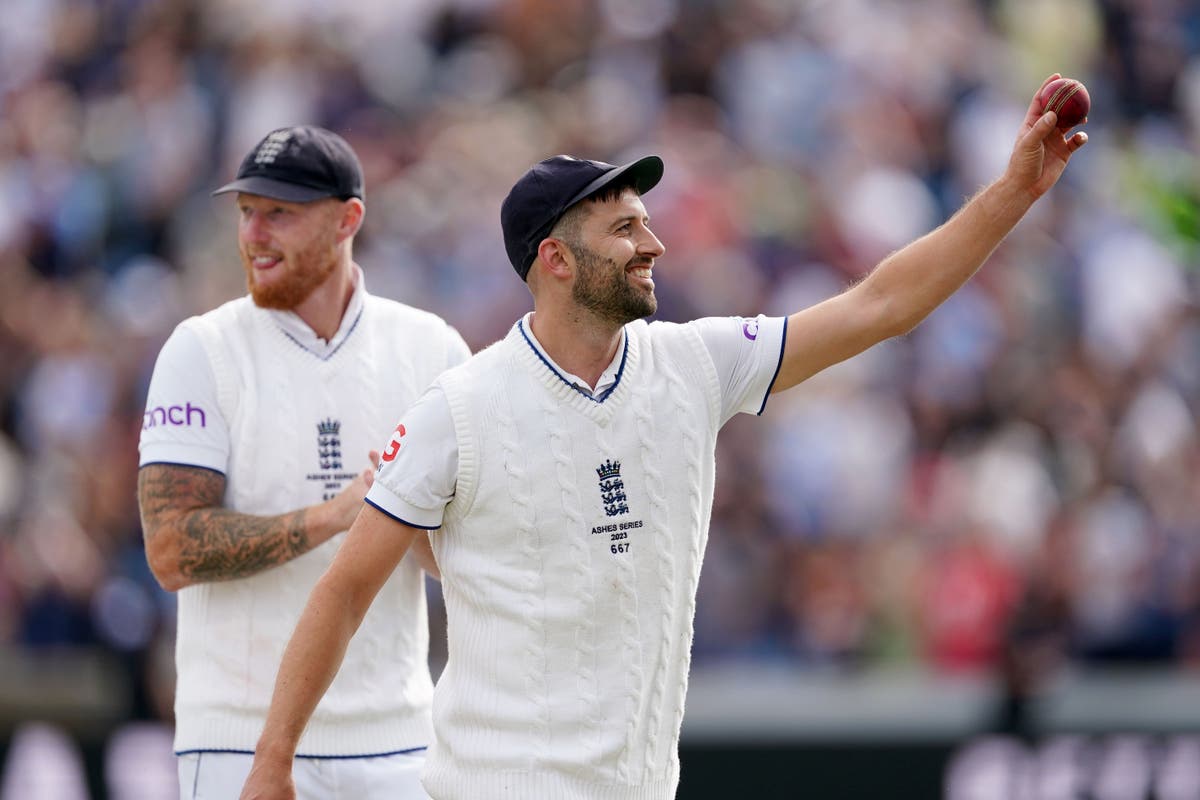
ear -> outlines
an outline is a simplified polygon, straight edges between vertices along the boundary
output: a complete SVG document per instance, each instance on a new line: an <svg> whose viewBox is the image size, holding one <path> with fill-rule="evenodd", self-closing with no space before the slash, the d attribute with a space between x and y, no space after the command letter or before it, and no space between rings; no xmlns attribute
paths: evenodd
<svg viewBox="0 0 1200 800"><path fill-rule="evenodd" d="M365 205L361 199L352 197L341 204L341 216L338 222L337 233L337 239L339 243L356 235L361 227L365 213Z"/></svg>
<svg viewBox="0 0 1200 800"><path fill-rule="evenodd" d="M573 275L575 267L575 261L574 256L569 247L560 239L549 237L542 240L537 251L537 260L541 262L548 273L558 279L567 279Z"/></svg>

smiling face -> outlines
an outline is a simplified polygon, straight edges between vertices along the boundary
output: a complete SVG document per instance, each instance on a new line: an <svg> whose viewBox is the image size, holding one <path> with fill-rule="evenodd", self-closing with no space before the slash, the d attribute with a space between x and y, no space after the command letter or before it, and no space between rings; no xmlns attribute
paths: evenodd
<svg viewBox="0 0 1200 800"><path fill-rule="evenodd" d="M649 218L639 195L634 189L626 189L614 198L589 202L580 217L564 218L558 235L570 249L576 261L576 274L571 295L576 304L601 318L621 325L653 314L657 309L652 272L654 260L665 252L665 248L648 226Z"/></svg>
<svg viewBox="0 0 1200 800"><path fill-rule="evenodd" d="M334 271L338 263L338 249L344 238L339 238L338 228L344 202L333 198L306 203L294 203L241 192L236 199L239 211L238 244L249 290L256 305L266 308L293 309L305 301Z"/></svg>

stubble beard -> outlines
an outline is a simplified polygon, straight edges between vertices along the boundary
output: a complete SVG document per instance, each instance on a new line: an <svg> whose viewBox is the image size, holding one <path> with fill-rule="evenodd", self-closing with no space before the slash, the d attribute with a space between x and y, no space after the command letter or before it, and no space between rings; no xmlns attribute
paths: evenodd
<svg viewBox="0 0 1200 800"><path fill-rule="evenodd" d="M578 266L577 275L572 291L572 297L576 304L603 319L622 325L654 314L657 309L657 301L653 291L640 290L628 282L626 268L635 262L631 262L624 268L618 268L616 262L599 256L585 247L577 244L571 246Z"/></svg>

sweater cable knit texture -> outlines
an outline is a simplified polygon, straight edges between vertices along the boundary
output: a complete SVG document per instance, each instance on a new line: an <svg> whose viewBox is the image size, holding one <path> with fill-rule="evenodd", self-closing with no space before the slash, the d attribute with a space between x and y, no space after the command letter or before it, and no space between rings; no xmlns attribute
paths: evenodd
<svg viewBox="0 0 1200 800"><path fill-rule="evenodd" d="M574 638L578 659L576 683L579 697L588 710L585 729L579 732L583 752L594 752L598 749L601 724L597 682L596 618L600 611L595 592L595 581L586 539L580 533L571 537L571 559L574 565L573 578L577 598L582 610ZM559 508L568 522L567 531L582 531L587 527L581 511L582 502L576 479L570 432L559 423L549 429L549 450L554 462L554 473L561 504ZM558 409L550 394L544 392L540 397L542 418L549 420L559 420Z"/></svg>
<svg viewBox="0 0 1200 800"><path fill-rule="evenodd" d="M651 397L643 394L638 397L634 408L635 422L640 442L639 454L644 474L644 489L649 500L649 531L653 540L653 563L656 568L662 608L660 615L662 623L657 635L661 638L662 656L655 665L648 704L649 717L645 722L649 744L643 767L645 779L649 779L658 760L661 737L659 733L662 714L662 706L668 674L667 664L677 617L675 561L671 548L673 532L669 523L664 477L658 466L660 460L651 445L657 440L654 434L656 426ZM681 414L680 420L687 420Z"/></svg>
<svg viewBox="0 0 1200 800"><path fill-rule="evenodd" d="M530 629L524 654L525 685L536 712L530 728L536 742L532 758L534 768L544 760L549 730L549 702L544 676L547 672L546 634L543 623L544 614L542 577L544 572L541 533L537 523L537 510L531 495L532 481L525 464L525 454L518 439L514 410L509 403L508 394L497 397L502 407L496 419L499 444L503 451L508 489L511 502L511 520L521 543L520 553L525 567L525 585L523 593L524 618Z"/></svg>
<svg viewBox="0 0 1200 800"><path fill-rule="evenodd" d="M685 421L681 428L685 458L685 477L683 484L689 488L687 507L690 511L687 530L697 532L688 538L689 549L687 562L690 566L687 584L682 593L687 602L686 619L694 619L696 604L696 595L708 530L705 508L700 493L702 483L701 468L698 455L702 450L702 436L693 423L683 400L686 395L682 378L678 373L672 372L667 375L671 388L670 394L677 419ZM677 737L681 729L692 650L693 627L688 624L685 628L685 639L679 644L684 667L681 671L681 681L677 688L672 702L674 714L672 736Z"/></svg>
<svg viewBox="0 0 1200 800"><path fill-rule="evenodd" d="M243 297L181 324L197 334L212 370L219 412L226 421L233 446L226 469L226 507L242 513L275 514L320 502L330 480L344 486L367 464L366 453L380 444L395 421L393 404L409 404L445 367L450 337L446 323L432 315L367 295L359 323L339 350L323 361L285 334L267 313ZM332 560L341 541L340 534L291 561L249 577L192 585L179 592L178 687L176 702L176 747L178 751L217 750L252 752L265 716L279 660L311 589ZM411 561L402 564L384 586L347 651L341 670L315 711L297 750L303 756L374 755L429 745L432 735L428 717L432 690L426 662L427 638L423 583L419 569ZM345 466L320 467L316 425L327 419L338 426ZM411 339L423 341L422 349L408 347ZM412 621L396 625L397 613Z"/></svg>
<svg viewBox="0 0 1200 800"><path fill-rule="evenodd" d="M686 326L629 324L622 377L601 403L578 391L533 349L518 323L506 338L439 379L449 404L460 449L474 448L475 476L461 473L435 542L450 621L450 660L439 684L434 716L439 740L428 760L425 781L432 794L451 800L485 797L533 799L664 800L673 796L678 783L677 747L694 589L712 494L713 459L721 391L713 365L696 330Z"/></svg>

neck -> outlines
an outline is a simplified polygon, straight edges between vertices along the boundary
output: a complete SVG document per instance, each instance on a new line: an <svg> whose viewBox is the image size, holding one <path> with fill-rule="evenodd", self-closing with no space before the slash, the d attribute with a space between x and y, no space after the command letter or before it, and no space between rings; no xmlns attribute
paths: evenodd
<svg viewBox="0 0 1200 800"><path fill-rule="evenodd" d="M318 337L328 342L336 333L339 328L354 291L354 276L355 268L352 261L346 259L341 261L325 281L314 290L312 294L292 310L314 331Z"/></svg>
<svg viewBox="0 0 1200 800"><path fill-rule="evenodd" d="M586 381L593 390L596 386L600 377L616 356L623 326L611 321L602 321L587 312L576 308L573 315L557 314L544 310L535 312L531 318L531 329L538 342L553 361L566 371Z"/></svg>

